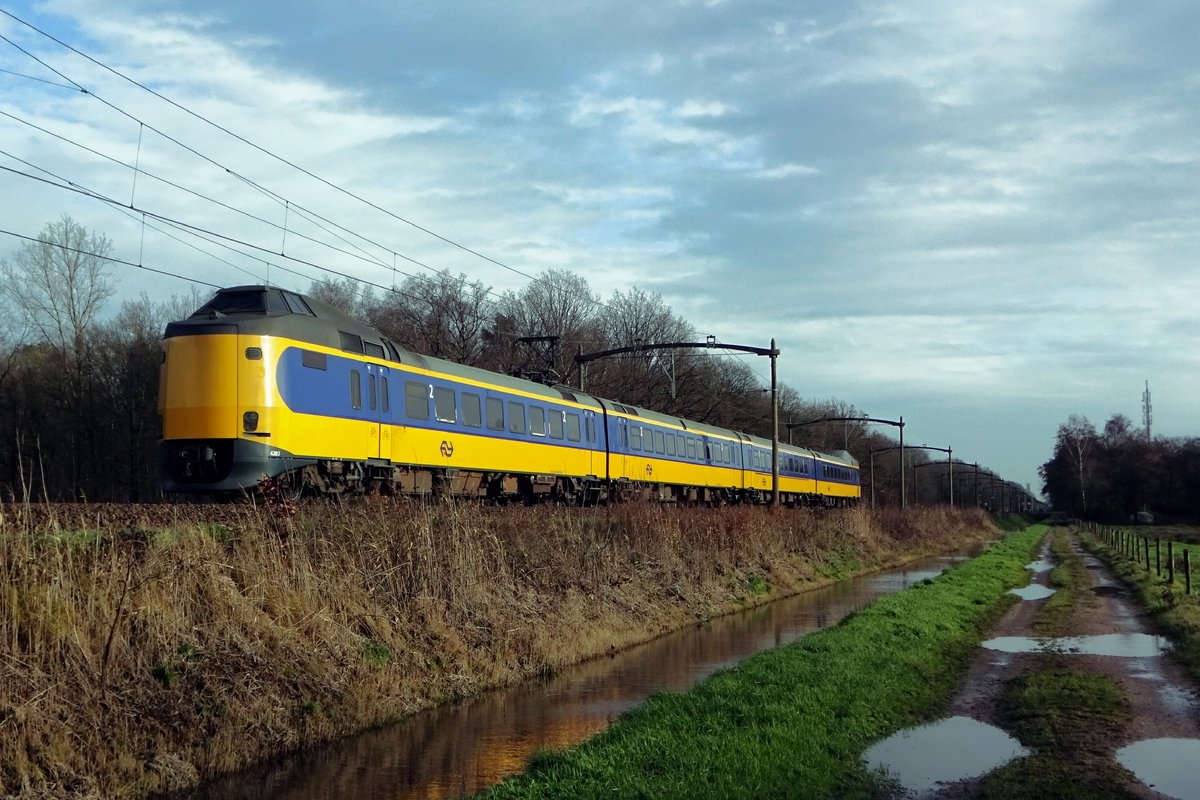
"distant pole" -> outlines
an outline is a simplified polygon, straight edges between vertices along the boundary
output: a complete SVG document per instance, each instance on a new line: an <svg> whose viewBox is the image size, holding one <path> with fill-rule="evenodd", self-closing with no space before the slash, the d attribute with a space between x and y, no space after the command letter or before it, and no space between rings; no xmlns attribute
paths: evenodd
<svg viewBox="0 0 1200 800"><path fill-rule="evenodd" d="M949 487L949 500L951 508L954 509L954 478L952 454L952 448L948 446L947 452Z"/></svg>
<svg viewBox="0 0 1200 800"><path fill-rule="evenodd" d="M870 452L870 471L871 493L871 507L873 511L876 507L875 492L874 465L874 452L873 448Z"/></svg>
<svg viewBox="0 0 1200 800"><path fill-rule="evenodd" d="M906 506L906 493L905 474L904 451L904 425L903 416L899 416L899 440L901 491L901 505L902 511Z"/></svg>
<svg viewBox="0 0 1200 800"><path fill-rule="evenodd" d="M772 401L773 432L772 441L772 507L778 507L780 503L779 482L779 423L777 381L777 359L779 352L776 347L776 339L772 338L770 344L771 397Z"/></svg>

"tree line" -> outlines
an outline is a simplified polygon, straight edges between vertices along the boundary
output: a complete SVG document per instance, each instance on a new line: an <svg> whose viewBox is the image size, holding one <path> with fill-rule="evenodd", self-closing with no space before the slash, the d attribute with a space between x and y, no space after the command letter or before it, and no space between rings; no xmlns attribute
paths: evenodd
<svg viewBox="0 0 1200 800"><path fill-rule="evenodd" d="M1100 430L1084 416L1072 415L1058 428L1052 457L1040 467L1044 493L1055 509L1069 512L1080 518L1115 523L1138 522L1140 512L1152 515L1155 521L1200 521L1200 437L1148 438L1143 430L1134 427L1126 416L1113 415Z"/></svg>
<svg viewBox="0 0 1200 800"><path fill-rule="evenodd" d="M167 322L188 316L208 298L198 291L155 303L145 296L124 302L107 318L102 315L116 291L116 279L107 269L111 241L64 216L44 227L36 241L22 243L0 269L0 499L27 498L144 501L159 498L157 449L162 430L157 405L162 332ZM583 278L564 270L548 269L522 289L496 294L487 285L447 271L409 277L393 289L379 292L350 279L316 281L308 293L373 324L402 348L491 370L577 386L579 374L574 354L645 344L697 341L696 327L672 311L660 295L634 287L601 299ZM710 424L771 437L771 400L768 388L747 360L706 350L644 350L588 364L586 392ZM851 421L780 429L781 440L824 451L848 449L865 467L871 451L894 445L894 440L863 422ZM807 401L789 386L779 385L780 423L862 415L851 405L837 400ZM895 502L899 491L898 462L894 454L876 459L876 497L882 503Z"/></svg>

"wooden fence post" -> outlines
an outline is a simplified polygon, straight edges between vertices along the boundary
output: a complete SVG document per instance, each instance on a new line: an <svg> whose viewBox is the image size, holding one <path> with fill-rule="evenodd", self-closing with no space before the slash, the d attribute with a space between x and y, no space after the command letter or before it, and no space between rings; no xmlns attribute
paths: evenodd
<svg viewBox="0 0 1200 800"><path fill-rule="evenodd" d="M1155 537L1155 564L1156 576L1160 578L1162 574L1161 563L1161 539Z"/></svg>
<svg viewBox="0 0 1200 800"><path fill-rule="evenodd" d="M1150 538L1147 536L1143 537L1145 556L1145 567L1149 575L1151 567L1150 560Z"/></svg>
<svg viewBox="0 0 1200 800"><path fill-rule="evenodd" d="M1173 586L1174 582L1174 575L1175 567L1173 555L1173 540L1168 540L1167 547L1168 573L1168 583Z"/></svg>
<svg viewBox="0 0 1200 800"><path fill-rule="evenodd" d="M1183 554L1185 577L1185 594L1191 595L1191 585L1190 562L1189 551L1185 547Z"/></svg>

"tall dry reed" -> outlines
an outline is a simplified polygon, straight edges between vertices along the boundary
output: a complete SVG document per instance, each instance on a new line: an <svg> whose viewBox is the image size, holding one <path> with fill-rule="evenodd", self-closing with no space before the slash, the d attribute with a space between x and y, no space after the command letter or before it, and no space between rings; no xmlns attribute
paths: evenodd
<svg viewBox="0 0 1200 800"><path fill-rule="evenodd" d="M136 797L181 787L278 752L362 730L437 702L547 671L828 579L934 552L991 529L985 517L938 509L904 513L772 511L759 508L689 509L636 504L585 510L379 503L304 505L295 516L280 508L162 506L129 511L94 507L3 506L0 515L0 792L6 795Z"/></svg>

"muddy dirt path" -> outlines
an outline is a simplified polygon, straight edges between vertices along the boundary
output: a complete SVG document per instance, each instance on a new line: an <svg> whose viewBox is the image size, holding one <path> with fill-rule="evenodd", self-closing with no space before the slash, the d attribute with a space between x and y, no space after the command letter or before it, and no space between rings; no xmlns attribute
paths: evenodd
<svg viewBox="0 0 1200 800"><path fill-rule="evenodd" d="M995 767L1023 754L1016 740L997 743L994 736L1004 740L1001 701L1016 679L1046 666L1049 651L1057 664L1114 680L1128 701L1130 716L1128 724L1090 730L1085 744L1067 758L1096 763L1112 776L1112 796L1144 798L1200 798L1200 773L1184 774L1200 752L1200 707L1195 686L1169 654L1169 643L1155 632L1126 589L1100 560L1085 552L1073 533L1069 543L1086 567L1091 586L1079 586L1065 629L1068 636L1048 639L1035 633L1034 621L1051 591L1047 583L1052 564L1047 543L1041 560L1030 565L1032 576L1030 588L1016 591L1022 598L999 622L973 660L963 686L950 705L944 725L955 722L957 732L978 730L993 737L972 747L961 733L942 753L924 755L924 760L952 763L973 749L992 749ZM897 770L888 769L899 777L898 797L976 798L984 796L985 777L961 778L943 764L926 764L924 778L907 779Z"/></svg>

